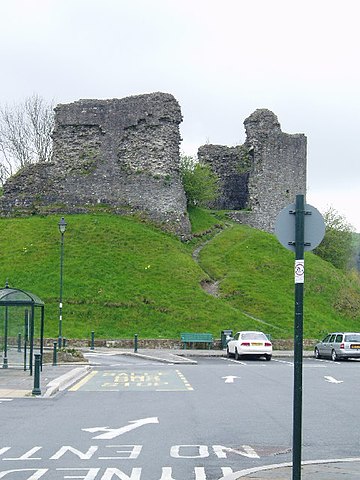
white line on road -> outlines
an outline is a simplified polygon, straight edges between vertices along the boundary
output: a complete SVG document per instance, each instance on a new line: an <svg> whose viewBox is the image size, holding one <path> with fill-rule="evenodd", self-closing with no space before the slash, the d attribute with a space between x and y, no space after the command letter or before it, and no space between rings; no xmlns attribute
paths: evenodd
<svg viewBox="0 0 360 480"><path fill-rule="evenodd" d="M306 368L326 368L325 365L320 365L303 363L303 367ZM274 359L273 358L273 362L282 363L289 366L293 367L294 365L294 363L289 361Z"/></svg>
<svg viewBox="0 0 360 480"><path fill-rule="evenodd" d="M344 382L341 380L337 380L333 377L329 376L324 376L325 380L330 383L339 384Z"/></svg>
<svg viewBox="0 0 360 480"><path fill-rule="evenodd" d="M247 364L247 363L233 359L229 358L220 357L222 360L237 364L246 366Z"/></svg>
<svg viewBox="0 0 360 480"><path fill-rule="evenodd" d="M294 364L293 362L282 360L273 359L274 362L281 363L291 366L295 365Z"/></svg>
<svg viewBox="0 0 360 480"><path fill-rule="evenodd" d="M330 360L332 359L318 359L317 361L325 363L329 363L339 365L341 364L341 362Z"/></svg>

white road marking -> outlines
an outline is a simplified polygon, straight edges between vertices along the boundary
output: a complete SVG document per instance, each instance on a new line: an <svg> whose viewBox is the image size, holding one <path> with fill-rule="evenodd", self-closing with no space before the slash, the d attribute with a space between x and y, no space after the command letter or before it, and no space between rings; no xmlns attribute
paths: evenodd
<svg viewBox="0 0 360 480"><path fill-rule="evenodd" d="M323 365L306 364L302 366L305 368L326 368L326 366L324 365Z"/></svg>
<svg viewBox="0 0 360 480"><path fill-rule="evenodd" d="M321 362L335 364L340 365L341 363L337 361L334 361L330 359L318 359L319 362Z"/></svg>
<svg viewBox="0 0 360 480"><path fill-rule="evenodd" d="M330 383L339 384L344 382L341 380L337 380L333 377L329 376L324 376L325 380Z"/></svg>
<svg viewBox="0 0 360 480"><path fill-rule="evenodd" d="M123 434L140 427L144 425L154 423L158 424L159 422L158 417L151 417L128 422L131 424L117 429L106 427L101 427L83 428L82 430L92 433L101 432L106 432L91 438L96 439L102 439L104 440L113 439Z"/></svg>
<svg viewBox="0 0 360 480"><path fill-rule="evenodd" d="M281 363L292 367L294 366L294 362L282 360L274 359L273 357L273 362ZM327 368L323 365L318 365L303 363L303 368ZM330 362L333 363L335 362Z"/></svg>
<svg viewBox="0 0 360 480"><path fill-rule="evenodd" d="M221 378L225 379L225 383L234 383L234 380L238 378L241 378L237 376L225 376Z"/></svg>
<svg viewBox="0 0 360 480"><path fill-rule="evenodd" d="M230 358L220 357L222 360L231 362L233 363L242 365L246 366L247 364L247 363Z"/></svg>
<svg viewBox="0 0 360 480"><path fill-rule="evenodd" d="M13 398L0 398L0 403L5 402L9 402L13 400Z"/></svg>
<svg viewBox="0 0 360 480"><path fill-rule="evenodd" d="M287 463L274 464L257 467L247 469L231 473L231 474L223 476L218 480L237 480L242 477L245 477L253 473L257 473L263 471L268 471L275 470L281 468L292 468L292 463L285 462ZM302 466L309 465L315 465L333 463L339 463L343 462L345 463L356 462L360 462L360 457L356 457L352 458L345 458L322 460L301 461Z"/></svg>
<svg viewBox="0 0 360 480"><path fill-rule="evenodd" d="M273 359L274 362L281 363L291 366L295 365L294 364L293 362L282 360Z"/></svg>

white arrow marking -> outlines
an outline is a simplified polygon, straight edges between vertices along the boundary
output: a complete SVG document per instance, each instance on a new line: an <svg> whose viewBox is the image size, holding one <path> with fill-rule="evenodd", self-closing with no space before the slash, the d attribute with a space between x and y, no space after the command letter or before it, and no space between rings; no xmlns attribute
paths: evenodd
<svg viewBox="0 0 360 480"><path fill-rule="evenodd" d="M334 378L330 376L324 376L325 380L330 383L332 383L339 384L344 382L341 380L337 380Z"/></svg>
<svg viewBox="0 0 360 480"><path fill-rule="evenodd" d="M235 376L225 376L221 378L225 379L225 383L234 383L234 379L239 378L241 377Z"/></svg>
<svg viewBox="0 0 360 480"><path fill-rule="evenodd" d="M159 423L158 417L150 417L129 422L130 424L117 429L106 427L98 427L84 428L81 430L93 433L100 432L107 432L96 436L92 439L102 439L106 440L115 438L118 436L147 424Z"/></svg>

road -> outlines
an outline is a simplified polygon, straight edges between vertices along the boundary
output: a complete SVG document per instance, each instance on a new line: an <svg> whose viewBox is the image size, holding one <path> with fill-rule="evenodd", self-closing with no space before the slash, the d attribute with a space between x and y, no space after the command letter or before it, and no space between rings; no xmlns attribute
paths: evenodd
<svg viewBox="0 0 360 480"><path fill-rule="evenodd" d="M201 358L196 365L167 365L137 358L113 355L99 356L94 354L90 357L93 368L90 374L67 391L49 399L26 398L0 404L2 440L0 447L0 478L12 480L60 479L73 478L91 480L217 480L234 471L267 464L291 461L292 425L293 359L274 359L270 362L254 360L239 361L223 358ZM308 460L359 456L360 435L358 426L360 389L359 375L360 361L336 362L304 358L303 459Z"/></svg>

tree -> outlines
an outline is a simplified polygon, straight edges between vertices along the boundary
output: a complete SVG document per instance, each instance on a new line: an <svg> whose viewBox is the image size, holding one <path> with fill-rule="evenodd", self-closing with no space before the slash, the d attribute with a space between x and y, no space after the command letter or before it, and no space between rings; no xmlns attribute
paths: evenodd
<svg viewBox="0 0 360 480"><path fill-rule="evenodd" d="M219 195L219 180L216 174L213 173L210 166L199 163L194 157L183 155L181 155L180 162L180 172L187 200L188 206L207 206L208 203L217 199Z"/></svg>
<svg viewBox="0 0 360 480"><path fill-rule="evenodd" d="M26 98L24 102L11 106L0 107L0 183L3 184L6 179L20 169L32 163L42 162L46 162L51 159L52 151L52 142L51 135L54 124L54 120L53 103L48 104L39 95L35 95Z"/></svg>
<svg viewBox="0 0 360 480"><path fill-rule="evenodd" d="M345 270L349 268L353 257L353 228L347 221L344 216L340 215L334 208L331 208L323 215L326 227L324 239L318 247L314 251L318 256L331 263L336 267Z"/></svg>

